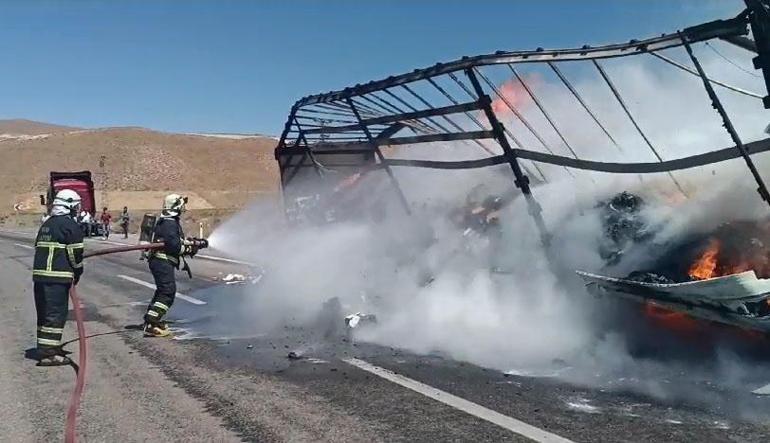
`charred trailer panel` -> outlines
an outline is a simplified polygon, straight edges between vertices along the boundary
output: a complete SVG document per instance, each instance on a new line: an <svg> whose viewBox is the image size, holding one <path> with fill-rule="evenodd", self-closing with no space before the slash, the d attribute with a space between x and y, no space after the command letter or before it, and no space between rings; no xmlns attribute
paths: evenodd
<svg viewBox="0 0 770 443"><path fill-rule="evenodd" d="M374 152L365 144L351 144L332 148L315 147L312 152L304 147L285 147L276 149L275 154L279 166L285 213L291 223L302 223L321 224L336 221L341 218L347 198L354 198L354 190L364 175L379 168L375 160Z"/></svg>
<svg viewBox="0 0 770 443"><path fill-rule="evenodd" d="M320 221L334 219L350 193L335 191L339 183L360 181L356 174L367 175L366 184L370 183L368 168L383 170L376 173L390 190L407 214L411 213L407 189L402 189L394 171L404 167L449 170L486 168L509 165L512 191L526 199L527 209L545 246L551 237L532 189L540 183L576 178L582 173L641 174L663 174L685 199L689 193L679 177L680 171L743 158L762 198L770 205L770 194L751 157L770 150L770 138L745 141L740 138L715 88L725 94L738 94L767 104L766 91L750 91L709 77L693 50L719 40L755 53L754 66L762 74L769 89L770 29L770 0L745 0L746 8L733 16L642 39L633 39L614 44L557 49L509 50L470 56L337 90L303 97L291 107L275 151L280 171L288 218L301 219L307 215ZM709 146L707 151L679 158L666 158L664 149L646 134L646 126L630 105L623 86L606 66L609 60L646 59L671 67L673 76L681 73L700 83L732 140L733 146ZM648 150L648 161L616 162L609 157L626 156L626 148L602 116L594 111L596 104L585 95L566 67L578 65L593 73L620 112L618 116L631 125ZM592 146L601 144L609 151L607 157L590 152L596 159L583 158L590 153L579 142L590 129L601 135ZM561 90L564 97L556 103L527 73L547 75L552 91ZM556 117L567 110L587 116L586 125L570 125ZM447 157L440 152L451 143L470 148L461 155ZM418 157L407 146L427 145ZM512 97L511 88L526 102L526 113L522 101ZM685 64L668 55L677 51Z"/></svg>

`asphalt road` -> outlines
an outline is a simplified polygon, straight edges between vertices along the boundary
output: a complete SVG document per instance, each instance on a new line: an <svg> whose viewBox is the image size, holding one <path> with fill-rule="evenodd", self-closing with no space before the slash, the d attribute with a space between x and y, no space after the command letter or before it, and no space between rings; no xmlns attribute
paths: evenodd
<svg viewBox="0 0 770 443"><path fill-rule="evenodd" d="M210 279L221 272L244 271L244 267L230 263L194 260L195 279L180 276L178 289L188 300L178 298L172 310L179 340L146 339L126 325L138 324L153 290L140 284L153 281L143 262L134 254L90 259L78 290L86 311L86 329L90 334L109 333L89 339L89 369L85 396L80 411L79 435L86 441L273 441L561 441L591 442L692 441L765 442L770 438L770 398L751 395L754 385L743 388L693 377L678 370L656 374L674 385L703 391L698 397L649 395L624 387L581 387L554 377L528 377L505 374L436 355L420 356L350 340L336 330L287 328L261 330L256 325L252 334L228 335L228 301L247 296L246 292ZM33 239L27 234L0 232L0 298L5 303L0 315L0 433L1 441L60 441L67 400L75 380L69 368L38 368L24 357L24 350L34 345L35 319L30 272ZM64 339L75 338L74 322L68 322ZM297 351L303 357L295 360L286 358L289 351ZM89 242L87 248L105 247L98 240ZM77 355L76 343L67 347Z"/></svg>

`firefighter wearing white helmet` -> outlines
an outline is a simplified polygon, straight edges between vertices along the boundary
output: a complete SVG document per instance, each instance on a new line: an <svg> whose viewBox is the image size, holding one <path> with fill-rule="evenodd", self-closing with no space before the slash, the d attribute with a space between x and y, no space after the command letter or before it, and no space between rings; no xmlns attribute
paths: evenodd
<svg viewBox="0 0 770 443"><path fill-rule="evenodd" d="M180 263L184 263L184 269L190 271L183 257L188 256L193 257L199 249L207 247L209 243L204 239L185 238L180 221L180 216L186 210L187 197L176 194L169 194L164 199L160 218L156 223L153 233L153 242L164 242L163 248L149 254L149 267L155 282L156 290L144 316L144 335L150 337L164 337L170 335L170 331L163 318L174 302L176 291L175 270L180 269Z"/></svg>
<svg viewBox="0 0 770 443"><path fill-rule="evenodd" d="M68 294L72 285L77 285L83 272L83 234L75 218L79 212L82 198L74 190L64 189L57 193L52 203L49 218L42 224L36 237L33 270L34 297L37 314L37 353L40 366L54 366L70 364L71 362L61 349L61 341L68 310Z"/></svg>
<svg viewBox="0 0 770 443"><path fill-rule="evenodd" d="M186 204L188 200L187 196L182 196L178 194L168 194L164 199L163 207L161 217L166 218L179 217L186 209Z"/></svg>

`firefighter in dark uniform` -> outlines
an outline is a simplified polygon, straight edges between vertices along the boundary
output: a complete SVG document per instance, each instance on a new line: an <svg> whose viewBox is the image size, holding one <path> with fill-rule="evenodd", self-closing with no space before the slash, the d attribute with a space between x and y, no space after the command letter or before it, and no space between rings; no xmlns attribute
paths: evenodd
<svg viewBox="0 0 770 443"><path fill-rule="evenodd" d="M174 302L176 290L175 270L179 269L180 262L184 262L184 256L194 256L199 249L207 247L207 241L200 239L185 239L179 219L185 208L188 199L177 194L169 194L164 200L163 211L154 229L153 242L164 242L164 247L160 250L150 252L148 261L150 270L155 282L156 290L144 317L144 329L145 336L154 337L164 337L170 335L170 331L166 323L162 320Z"/></svg>
<svg viewBox="0 0 770 443"><path fill-rule="evenodd" d="M39 366L55 366L72 364L61 348L62 335L68 312L68 296L71 287L77 284L83 272L83 233L75 219L80 210L81 198L74 190L65 189L57 192L52 205L50 216L42 225L36 237L33 271L34 295L37 314L37 357Z"/></svg>

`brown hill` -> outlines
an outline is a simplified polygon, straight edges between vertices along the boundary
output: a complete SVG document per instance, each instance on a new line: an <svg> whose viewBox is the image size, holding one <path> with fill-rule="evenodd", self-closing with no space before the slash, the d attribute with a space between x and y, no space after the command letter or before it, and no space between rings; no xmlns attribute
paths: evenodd
<svg viewBox="0 0 770 443"><path fill-rule="evenodd" d="M0 120L0 134L33 135L58 133L79 130L80 128L71 127L52 124L23 119L12 119L8 120Z"/></svg>
<svg viewBox="0 0 770 443"><path fill-rule="evenodd" d="M108 200L111 208L127 205L133 209L157 208L162 191L176 191L189 193L195 197L194 207L205 209L236 208L260 194L277 192L278 174L272 152L276 141L266 137L254 137L235 139L166 133L138 128L116 128L84 130L21 120L0 121L0 133L29 134L29 137L0 138L0 215L12 213L14 204L23 203L23 209L29 212L41 211L35 197L46 190L49 171L91 170L98 190L107 191L97 193L97 205L105 204Z"/></svg>

